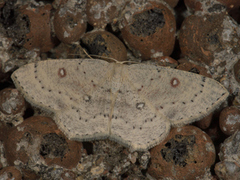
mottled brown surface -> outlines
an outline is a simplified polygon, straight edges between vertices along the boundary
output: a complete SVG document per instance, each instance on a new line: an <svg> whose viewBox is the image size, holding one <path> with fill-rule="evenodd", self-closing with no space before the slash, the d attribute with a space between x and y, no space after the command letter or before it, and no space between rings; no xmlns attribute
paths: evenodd
<svg viewBox="0 0 240 180"><path fill-rule="evenodd" d="M178 4L179 0L163 0L167 3L173 8Z"/></svg>
<svg viewBox="0 0 240 180"><path fill-rule="evenodd" d="M214 54L215 52L219 52L224 49L223 48L224 46L222 38L222 32L223 30L222 25L225 14L220 14L215 15L211 15L199 16L192 15L187 17L184 21L181 28L179 36L179 40L181 51L183 56L187 56L188 57L194 61L200 62L209 65L213 62L214 58Z"/></svg>
<svg viewBox="0 0 240 180"><path fill-rule="evenodd" d="M6 167L0 170L0 179L3 180L22 180L22 175L20 171L16 168L13 166L10 166Z"/></svg>
<svg viewBox="0 0 240 180"><path fill-rule="evenodd" d="M130 49L132 49L135 54L140 55L142 60L147 60L151 59L154 54L158 52L162 52L164 56L169 56L172 52L174 47L175 41L176 24L174 16L172 12L169 8L164 5L160 3L151 2L151 4L143 9L141 9L133 14L133 22L130 24L126 24L124 28L121 30L122 36L124 40ZM145 18L146 20L142 19Z"/></svg>
<svg viewBox="0 0 240 180"><path fill-rule="evenodd" d="M230 107L228 107L221 111L219 119L219 125L223 133L229 136L233 134L237 131L240 130L240 109L238 107L232 106Z"/></svg>
<svg viewBox="0 0 240 180"><path fill-rule="evenodd" d="M103 60L105 56L107 61L109 57L117 60L118 61L126 61L127 55L127 51L123 43L115 36L109 32L100 30L98 31L90 32L85 34L81 40L82 41L82 45L87 49L90 55L99 55Z"/></svg>
<svg viewBox="0 0 240 180"><path fill-rule="evenodd" d="M80 39L84 34L86 30L87 26L86 18L83 14L82 12L71 9L67 7L63 6L56 10L56 11L54 15L53 26L54 24L54 30L56 35L60 41L66 43L71 44L71 43L79 41Z"/></svg>
<svg viewBox="0 0 240 180"><path fill-rule="evenodd" d="M53 48L55 45L56 47L57 42L56 38L52 37L51 27L50 24L51 12L52 6L49 4L44 5L46 6L42 6L35 8L29 9L28 6L22 6L19 11L24 15L28 16L29 22L29 33L27 33L25 38L24 47L29 50L33 50L35 48L39 49L41 53L42 52L46 52Z"/></svg>
<svg viewBox="0 0 240 180"><path fill-rule="evenodd" d="M212 78L210 77L212 77L208 70L204 67L194 64L190 62L185 59L180 59L179 61L178 59L179 65L178 64L177 69L186 71L202 75L206 77Z"/></svg>
<svg viewBox="0 0 240 180"><path fill-rule="evenodd" d="M21 93L16 89L10 88L6 88L0 91L0 111L5 114L10 115L10 114L14 115L18 113L20 113L25 110L25 100Z"/></svg>
<svg viewBox="0 0 240 180"><path fill-rule="evenodd" d="M124 1L122 0L122 2L118 4L117 3L115 0L97 0L99 1L93 0L88 0L86 6L86 12L89 25L90 23L93 27L105 29L104 28L108 25L107 24L112 22L119 14L120 13L120 9L121 7L121 12L124 4Z"/></svg>
<svg viewBox="0 0 240 180"><path fill-rule="evenodd" d="M210 125L212 121L213 113L210 113L209 115L194 123L194 125L195 125L201 129L207 129Z"/></svg>
<svg viewBox="0 0 240 180"><path fill-rule="evenodd" d="M148 171L149 174L157 179L160 179L165 177L174 178L179 180L188 179L194 179L198 176L202 176L205 172L205 168L210 168L215 160L215 151L214 146L209 136L197 127L193 126L185 126L181 128L175 128L171 130L169 136L161 143L150 150L151 156L151 162Z"/></svg>
<svg viewBox="0 0 240 180"><path fill-rule="evenodd" d="M40 116L34 116L25 120L24 122L17 126L13 127L11 131L9 131L7 140L5 141L6 155L9 164L12 165L18 160L25 164L30 163L32 156L39 157L39 159L43 159L48 165L58 164L57 165L67 168L72 168L76 166L78 162L81 157L81 144L82 143L68 140L64 135L57 127L53 120L49 118ZM52 142L50 141L52 137Z"/></svg>

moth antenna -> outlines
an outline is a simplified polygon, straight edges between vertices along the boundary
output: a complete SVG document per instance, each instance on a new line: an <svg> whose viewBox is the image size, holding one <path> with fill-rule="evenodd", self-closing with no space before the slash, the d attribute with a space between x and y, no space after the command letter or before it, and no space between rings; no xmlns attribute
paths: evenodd
<svg viewBox="0 0 240 180"><path fill-rule="evenodd" d="M95 59L92 57L98 58L102 60L104 60L105 59L114 61L116 63L121 64L125 64L129 63L134 64L139 64L139 62L133 61L118 61L117 59L110 57L98 55L91 54L87 53L87 52L84 48L83 50L85 54L86 54L88 58L93 59ZM69 54L72 55L76 55L74 54Z"/></svg>
<svg viewBox="0 0 240 180"><path fill-rule="evenodd" d="M93 59L87 52L83 47L83 49L84 53L91 59Z"/></svg>

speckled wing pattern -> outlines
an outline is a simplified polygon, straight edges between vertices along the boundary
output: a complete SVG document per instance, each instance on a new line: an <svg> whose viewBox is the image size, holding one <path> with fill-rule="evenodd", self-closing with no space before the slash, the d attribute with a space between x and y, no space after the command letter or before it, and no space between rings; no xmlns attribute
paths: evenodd
<svg viewBox="0 0 240 180"><path fill-rule="evenodd" d="M54 119L59 127L70 139L82 141L102 139L109 138L135 150L144 151L158 144L168 135L171 125L175 126L182 125L195 121L207 115L215 109L225 100L228 95L228 91L220 84L215 80L195 74L164 67L146 64L139 64L125 65L117 63L109 63L101 60L83 59L61 59L57 60L47 60L25 65L14 72L12 78L16 86L24 95L27 101L36 106L55 113Z"/></svg>

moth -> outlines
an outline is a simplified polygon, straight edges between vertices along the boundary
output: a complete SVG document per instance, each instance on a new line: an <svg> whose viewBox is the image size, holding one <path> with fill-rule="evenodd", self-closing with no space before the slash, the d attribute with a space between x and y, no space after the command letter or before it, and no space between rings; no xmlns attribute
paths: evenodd
<svg viewBox="0 0 240 180"><path fill-rule="evenodd" d="M228 97L229 93L221 84L214 80L200 75L179 70L148 64L133 64L129 65L118 63L111 63L97 59L58 59L54 60L47 60L25 65L21 67L12 74L12 78L18 90L20 90L28 102L35 106L47 111L53 112L54 116L53 118L60 129L64 132L66 136L72 140L83 141L95 140L108 138L128 147L133 151L145 151L163 141L170 131L171 126L181 126L199 120L213 111Z"/></svg>

